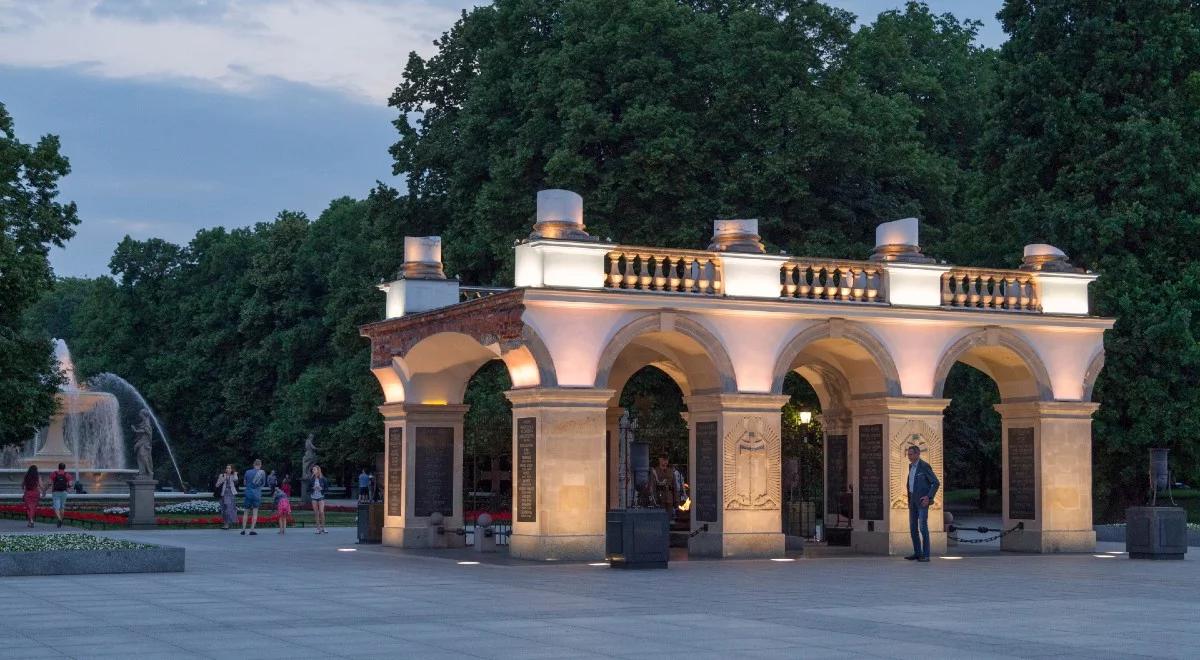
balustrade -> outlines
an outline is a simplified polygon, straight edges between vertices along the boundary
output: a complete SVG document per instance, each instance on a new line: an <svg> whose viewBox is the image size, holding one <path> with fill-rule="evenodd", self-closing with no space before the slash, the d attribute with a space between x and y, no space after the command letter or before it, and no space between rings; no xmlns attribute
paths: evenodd
<svg viewBox="0 0 1200 660"><path fill-rule="evenodd" d="M871 303L886 303L883 293L884 270L878 265L870 262L835 262L819 260L789 260L780 267L781 297L805 300L843 301Z"/></svg>
<svg viewBox="0 0 1200 660"><path fill-rule="evenodd" d="M1041 308L1035 277L1030 273L1012 270L987 270L963 268L954 268L942 276L942 306L1011 311L1040 312Z"/></svg>
<svg viewBox="0 0 1200 660"><path fill-rule="evenodd" d="M612 289L667 292L700 295L721 295L722 277L721 261L714 253L704 252L675 251L665 252L650 248L621 248L607 253L605 288Z"/></svg>

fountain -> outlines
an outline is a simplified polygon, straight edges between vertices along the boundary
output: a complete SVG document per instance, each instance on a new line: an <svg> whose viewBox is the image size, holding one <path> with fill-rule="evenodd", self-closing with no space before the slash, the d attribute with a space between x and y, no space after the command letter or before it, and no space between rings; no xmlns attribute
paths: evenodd
<svg viewBox="0 0 1200 660"><path fill-rule="evenodd" d="M27 446L22 457L14 448L5 448L3 465L0 469L0 492L19 492L21 480L29 465L37 465L41 474L48 474L62 462L74 473L77 481L87 492L111 494L127 492L126 481L138 475L138 470L127 468L125 439L121 424L118 400L113 394L80 384L76 377L74 365L65 341L55 339L54 344L55 357L66 379L58 395L59 409L50 422Z"/></svg>

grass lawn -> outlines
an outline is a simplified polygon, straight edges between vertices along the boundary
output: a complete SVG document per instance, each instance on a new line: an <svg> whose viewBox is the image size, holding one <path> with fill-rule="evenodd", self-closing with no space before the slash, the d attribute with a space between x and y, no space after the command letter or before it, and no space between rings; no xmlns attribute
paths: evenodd
<svg viewBox="0 0 1200 660"><path fill-rule="evenodd" d="M969 489L954 489L945 491L942 496L945 505L958 509L976 509L977 505L979 492L977 488ZM985 513L1001 513L1001 494L997 490L989 489L987 493L987 505Z"/></svg>

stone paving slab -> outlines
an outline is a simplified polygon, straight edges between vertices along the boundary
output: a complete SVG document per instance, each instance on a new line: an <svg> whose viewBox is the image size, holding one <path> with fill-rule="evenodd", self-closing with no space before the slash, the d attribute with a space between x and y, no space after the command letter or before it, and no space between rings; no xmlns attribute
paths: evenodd
<svg viewBox="0 0 1200 660"><path fill-rule="evenodd" d="M98 532L105 535L187 548L188 572L175 574L51 576L0 578L0 615L8 624L0 632L0 658L196 657L503 658L890 658L1074 658L1195 657L1200 640L1200 561L1151 562L1080 555L1047 556L983 554L917 564L896 558L834 557L787 562L757 561L674 562L667 571L628 572L576 563L491 562L464 566L458 554L414 553L381 546L355 546L353 528L319 536L301 531L245 537L218 529ZM1121 545L1104 545L1102 551L1120 551Z"/></svg>

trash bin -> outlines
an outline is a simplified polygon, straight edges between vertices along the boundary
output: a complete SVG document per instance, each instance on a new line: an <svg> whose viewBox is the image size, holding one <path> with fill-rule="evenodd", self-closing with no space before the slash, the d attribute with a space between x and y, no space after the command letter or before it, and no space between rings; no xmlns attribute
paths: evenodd
<svg viewBox="0 0 1200 660"><path fill-rule="evenodd" d="M669 518L666 510L659 508L609 510L607 514L606 537L606 555L612 568L667 568L669 557Z"/></svg>
<svg viewBox="0 0 1200 660"><path fill-rule="evenodd" d="M382 539L383 517L383 503L368 503L364 502L358 504L357 515L357 533L358 543L381 543Z"/></svg>

